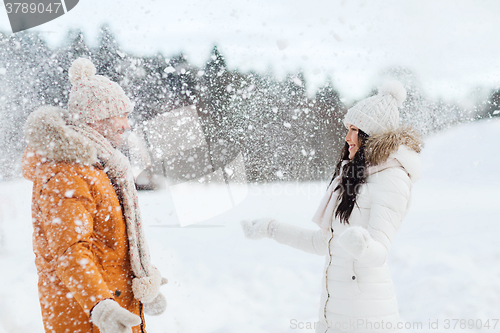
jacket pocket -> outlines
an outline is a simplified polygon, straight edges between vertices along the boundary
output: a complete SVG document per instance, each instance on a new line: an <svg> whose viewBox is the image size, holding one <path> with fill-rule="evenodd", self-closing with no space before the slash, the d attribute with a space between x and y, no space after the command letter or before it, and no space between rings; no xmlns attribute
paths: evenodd
<svg viewBox="0 0 500 333"><path fill-rule="evenodd" d="M351 290L354 295L357 295L361 293L361 291L359 287L359 279L357 274L354 268L354 261L351 261L347 263L347 270L348 278L350 282Z"/></svg>

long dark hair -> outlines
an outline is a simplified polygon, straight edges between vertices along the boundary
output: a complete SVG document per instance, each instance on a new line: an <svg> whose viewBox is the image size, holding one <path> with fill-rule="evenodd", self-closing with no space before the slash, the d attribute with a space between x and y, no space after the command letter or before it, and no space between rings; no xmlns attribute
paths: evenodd
<svg viewBox="0 0 500 333"><path fill-rule="evenodd" d="M348 220L356 203L359 185L364 184L366 176L364 175L366 166L365 153L365 143L369 136L363 131L358 129L358 134L359 148L352 160L349 160L349 144L346 142L342 150L339 162L337 164L334 174L330 183L340 174L342 174L340 183L334 190L340 190L339 197L340 201L335 212L335 218L340 217L341 222L349 224ZM348 162L342 166L343 162L347 160Z"/></svg>

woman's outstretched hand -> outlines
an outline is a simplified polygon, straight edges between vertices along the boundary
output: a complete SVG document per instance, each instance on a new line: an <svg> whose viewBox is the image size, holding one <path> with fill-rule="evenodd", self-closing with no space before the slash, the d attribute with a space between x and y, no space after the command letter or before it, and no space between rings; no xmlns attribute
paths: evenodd
<svg viewBox="0 0 500 333"><path fill-rule="evenodd" d="M271 237L269 227L270 223L275 220L271 218L261 218L251 221L245 220L241 222L242 229L246 238L255 240L260 239L266 237Z"/></svg>

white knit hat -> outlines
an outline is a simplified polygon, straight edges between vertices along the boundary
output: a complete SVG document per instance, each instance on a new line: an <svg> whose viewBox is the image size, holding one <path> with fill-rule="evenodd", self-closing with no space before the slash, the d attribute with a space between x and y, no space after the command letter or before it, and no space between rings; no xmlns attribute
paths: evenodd
<svg viewBox="0 0 500 333"><path fill-rule="evenodd" d="M397 81L392 81L384 84L377 95L365 99L359 102L349 109L344 119L344 125L350 124L355 126L367 134L370 135L381 133L399 127L399 112L398 108L406 98L407 94L405 89L401 83Z"/></svg>
<svg viewBox="0 0 500 333"><path fill-rule="evenodd" d="M90 60L83 58L78 58L72 64L69 70L69 78L73 86L70 93L68 106L68 110L73 119L87 123L92 123L98 120L104 119L116 116L123 116L133 110L133 105L120 86L116 83L101 75L95 75L96 71L95 67Z"/></svg>

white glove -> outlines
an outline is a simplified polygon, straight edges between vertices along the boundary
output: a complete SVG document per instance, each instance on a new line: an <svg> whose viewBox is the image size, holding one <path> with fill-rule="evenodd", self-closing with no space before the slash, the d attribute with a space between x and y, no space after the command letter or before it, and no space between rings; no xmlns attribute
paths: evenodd
<svg viewBox="0 0 500 333"><path fill-rule="evenodd" d="M354 226L348 228L339 236L338 241L339 245L352 255L354 258L358 259L362 257L368 247L369 242L373 240L372 239L368 231L364 228L360 226Z"/></svg>
<svg viewBox="0 0 500 333"><path fill-rule="evenodd" d="M143 303L149 303L154 301L157 296L159 292L160 285L164 284L160 273L158 269L154 265L150 276L145 277L141 278L134 278L132 281L132 287L133 293L135 298Z"/></svg>
<svg viewBox="0 0 500 333"><path fill-rule="evenodd" d="M260 239L266 237L271 237L269 226L274 219L268 218L263 218L250 221L246 221L248 220L241 221L241 224L245 237L255 240Z"/></svg>
<svg viewBox="0 0 500 333"><path fill-rule="evenodd" d="M91 310L91 320L99 329L103 333L132 333L132 327L141 324L141 318L138 316L121 307L116 301L110 299L106 299L100 302Z"/></svg>

